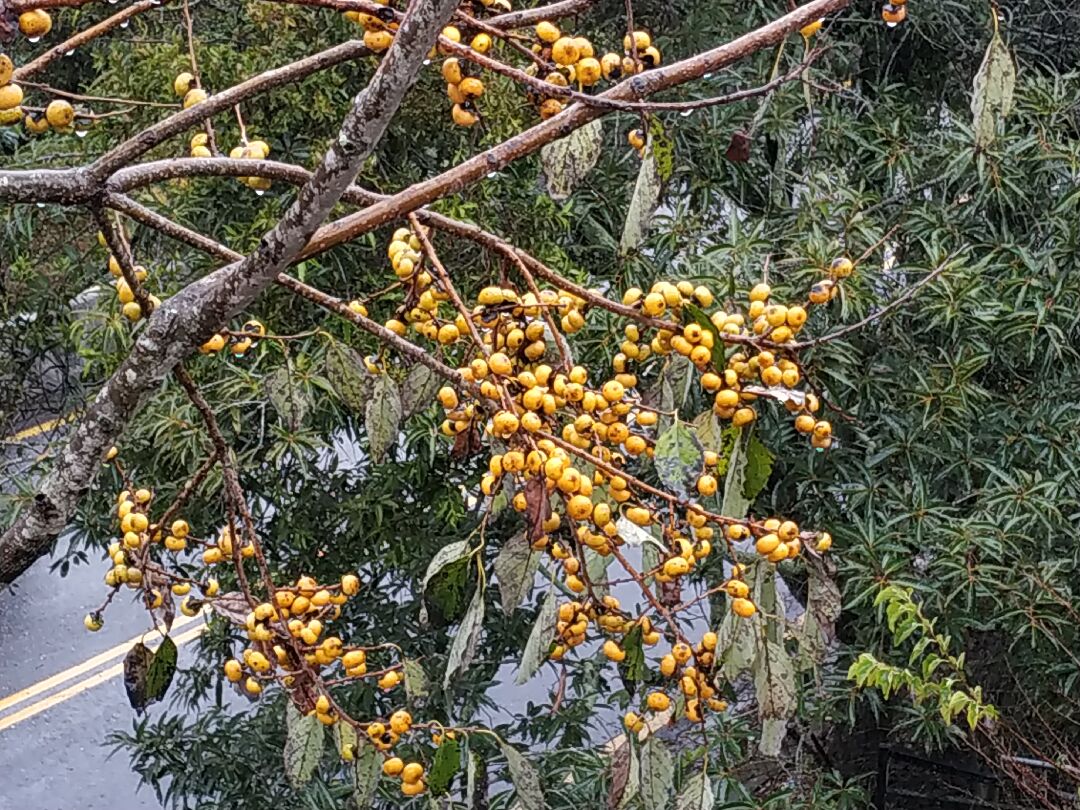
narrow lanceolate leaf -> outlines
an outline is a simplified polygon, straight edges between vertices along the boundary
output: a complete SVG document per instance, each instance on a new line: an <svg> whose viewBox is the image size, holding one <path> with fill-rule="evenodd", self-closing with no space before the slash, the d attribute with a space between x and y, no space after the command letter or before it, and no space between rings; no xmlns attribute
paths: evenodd
<svg viewBox="0 0 1080 810"><path fill-rule="evenodd" d="M178 653L176 645L170 637L166 636L155 652L146 673L146 703L149 704L161 700L166 693L176 670Z"/></svg>
<svg viewBox="0 0 1080 810"><path fill-rule="evenodd" d="M450 564L464 558L468 552L468 541L456 541L441 548L434 556L430 562L421 584L421 596L426 591L432 578ZM421 604L420 619L422 625L426 625L428 621L428 614L426 605Z"/></svg>
<svg viewBox="0 0 1080 810"><path fill-rule="evenodd" d="M992 144L996 136L997 120L1008 116L1012 109L1016 77L1016 68L1008 49L996 29L974 80L971 106L976 146L980 149L986 149Z"/></svg>
<svg viewBox="0 0 1080 810"><path fill-rule="evenodd" d="M292 787L299 787L309 782L316 770L323 752L325 735L323 725L314 714L302 715L290 700L286 705L285 713L286 727L286 739L284 751L284 762L286 775Z"/></svg>
<svg viewBox="0 0 1080 810"><path fill-rule="evenodd" d="M674 353L668 357L656 386L650 392L655 398L655 393L658 389L659 395L654 401L662 413L657 423L657 433L662 433L670 427L673 418L670 414L681 408L685 403L694 379L693 367L687 357Z"/></svg>
<svg viewBox="0 0 1080 810"><path fill-rule="evenodd" d="M640 756L640 789L644 810L668 810L669 798L674 782L674 758L664 743L653 734L642 745Z"/></svg>
<svg viewBox="0 0 1080 810"><path fill-rule="evenodd" d="M676 810L712 810L714 802L714 796L710 780L705 772L699 772L687 780L677 797L675 805Z"/></svg>
<svg viewBox="0 0 1080 810"><path fill-rule="evenodd" d="M612 753L609 768L609 776L611 785L608 800L608 810L618 810L629 805L632 800L639 794L640 787L639 766L638 758L634 747L630 742L629 738L624 738L622 743Z"/></svg>
<svg viewBox="0 0 1080 810"><path fill-rule="evenodd" d="M283 421L290 430L296 430L301 424L308 409L307 399L299 387L292 378L287 368L283 366L278 368L262 379L262 386L265 394Z"/></svg>
<svg viewBox="0 0 1080 810"><path fill-rule="evenodd" d="M324 360L325 367L324 374L338 396L345 405L357 415L363 415L370 396L371 382L371 375L367 372L360 355L350 347L332 340L327 347Z"/></svg>
<svg viewBox="0 0 1080 810"><path fill-rule="evenodd" d="M625 256L638 249L642 242L647 228L660 201L662 181L653 147L652 138L650 137L630 202L620 243L619 254Z"/></svg>
<svg viewBox="0 0 1080 810"><path fill-rule="evenodd" d="M147 694L147 675L155 654L142 643L136 643L125 657L123 667L125 687L131 707L139 712L143 711L149 702Z"/></svg>
<svg viewBox="0 0 1080 810"><path fill-rule="evenodd" d="M445 737L437 749L433 763L427 774L427 784L432 796L440 796L447 792L454 777L460 769L461 759L460 745L456 739Z"/></svg>
<svg viewBox="0 0 1080 810"><path fill-rule="evenodd" d="M516 679L517 684L523 684L531 678L547 658L551 642L554 636L557 616L557 602L554 590L550 589L541 607L526 644Z"/></svg>
<svg viewBox="0 0 1080 810"><path fill-rule="evenodd" d="M552 200L559 201L566 199L598 161L602 151L603 135L601 120L598 119L576 130L569 135L542 148L540 157L543 170L546 189Z"/></svg>
<svg viewBox="0 0 1080 810"><path fill-rule="evenodd" d="M808 557L805 563L808 575L808 583L806 608L798 634L799 646L799 663L801 668L811 668L824 660L829 645L835 636L834 625L841 612L841 596L828 559L818 560ZM928 644L930 639L923 639Z"/></svg>
<svg viewBox="0 0 1080 810"><path fill-rule="evenodd" d="M358 744L353 763L353 798L357 810L363 810L372 806L381 774L382 757L374 745L365 739L361 738Z"/></svg>
<svg viewBox="0 0 1080 810"><path fill-rule="evenodd" d="M722 663L723 674L729 681L733 681L743 672L751 668L758 656L758 649L761 643L763 618L761 610L749 618L738 617L731 610L727 610L717 630L718 638L717 657ZM751 597L756 604L760 604L762 591L762 580L772 573L766 568L769 564L763 560L751 564L747 573L747 581L751 588Z"/></svg>
<svg viewBox="0 0 1080 810"><path fill-rule="evenodd" d="M474 594L449 651L446 671L444 676L443 687L447 690L455 676L466 671L473 660L478 642L482 633L485 609L484 598L484 589L477 584Z"/></svg>
<svg viewBox="0 0 1080 810"><path fill-rule="evenodd" d="M762 731L759 747L761 753L767 756L778 756L786 733L787 721L794 714L797 707L795 676L790 658L782 645L771 640L761 646L758 657L754 664L754 678L759 716L762 723Z"/></svg>
<svg viewBox="0 0 1080 810"><path fill-rule="evenodd" d="M515 789L518 803L522 810L545 810L547 805L540 784L539 774L536 768L517 750L500 740L499 744L503 754L507 760L510 776Z"/></svg>
<svg viewBox="0 0 1080 810"><path fill-rule="evenodd" d="M748 502L752 503L768 482L772 470L774 459L771 453L758 438L755 432L751 432L746 447L746 463L744 472L743 493Z"/></svg>
<svg viewBox="0 0 1080 810"><path fill-rule="evenodd" d="M505 542L494 562L494 569L500 588L501 605L504 613L510 615L530 592L540 560L540 554L532 549L524 533L518 533Z"/></svg>
<svg viewBox="0 0 1080 810"><path fill-rule="evenodd" d="M416 364L412 368L402 384L401 391L403 418L407 420L426 409L433 402L440 387L441 381L430 368L422 364Z"/></svg>
<svg viewBox="0 0 1080 810"><path fill-rule="evenodd" d="M626 656L620 668L623 678L627 681L634 682L643 680L646 672L641 626L637 625L623 638L622 645Z"/></svg>
<svg viewBox="0 0 1080 810"><path fill-rule="evenodd" d="M724 485L724 492L721 508L721 512L724 516L741 519L745 517L750 507L750 502L744 494L746 478L748 430L740 428L740 433L730 455Z"/></svg>
<svg viewBox="0 0 1080 810"><path fill-rule="evenodd" d="M657 439L653 458L658 478L670 490L684 499L690 497L702 463L702 449L694 432L684 423L677 420Z"/></svg>
<svg viewBox="0 0 1080 810"><path fill-rule="evenodd" d="M610 589L607 582L608 576L607 570L612 558L611 556L602 556L590 548L584 548L585 572L588 580L592 585L592 591L599 596L608 594Z"/></svg>
<svg viewBox="0 0 1080 810"><path fill-rule="evenodd" d="M403 664L404 683L407 695L412 701L429 696L430 690L426 673L419 661L408 659Z"/></svg>
<svg viewBox="0 0 1080 810"><path fill-rule="evenodd" d="M370 401L366 404L366 426L369 443L369 451L373 462L380 463L396 441L403 414L400 396L397 385L387 374L377 376L372 392Z"/></svg>

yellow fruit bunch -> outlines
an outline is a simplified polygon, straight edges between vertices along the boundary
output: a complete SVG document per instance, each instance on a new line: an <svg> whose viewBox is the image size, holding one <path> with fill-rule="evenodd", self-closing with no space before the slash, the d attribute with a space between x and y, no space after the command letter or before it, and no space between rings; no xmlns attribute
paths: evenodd
<svg viewBox="0 0 1080 810"><path fill-rule="evenodd" d="M256 319L252 319L245 322L238 333L220 332L212 336L200 346L199 351L203 354L214 354L222 351L228 346L231 354L239 359L245 356L266 334L266 329L263 323Z"/></svg>
<svg viewBox="0 0 1080 810"><path fill-rule="evenodd" d="M76 116L75 108L67 100L59 99L52 100L42 113L23 112L24 91L21 86L13 81L15 68L13 61L7 54L0 53L0 126L15 124L22 121L29 134L40 134L52 129L62 133L70 132ZM37 10L23 13L20 17L20 28L32 38L43 35L51 28L51 19L46 11Z"/></svg>
<svg viewBox="0 0 1080 810"><path fill-rule="evenodd" d="M659 667L661 675L672 682L672 686L651 691L645 696L645 710L651 713L666 712L674 703L670 692L679 692L684 697L684 716L692 722L703 723L705 711L723 712L727 707L727 702L718 697L715 684L716 650L718 638L714 632L709 631L704 633L700 642L692 647L686 640L680 640L672 646L671 651L661 658ZM630 733L638 733L646 727L646 716L630 710L624 717L624 726Z"/></svg>
<svg viewBox="0 0 1080 810"><path fill-rule="evenodd" d="M347 11L343 13L347 19L360 25L364 30L363 40L366 47L375 52L379 53L388 49L393 41L393 32L398 29L395 12L389 6L389 0L373 0L379 5L386 8L376 15L356 11Z"/></svg>
<svg viewBox="0 0 1080 810"><path fill-rule="evenodd" d="M252 140L236 146L230 152L230 159L243 159L264 160L269 156L270 148L264 140ZM239 177L240 181L260 194L270 188L272 182L267 178L252 176L250 177Z"/></svg>
<svg viewBox="0 0 1080 810"><path fill-rule="evenodd" d="M579 91L597 84L603 79L614 81L659 65L661 61L660 51L653 45L650 33L640 30L624 37L624 54L609 52L599 57L591 41L585 37L568 36L552 21L540 21L534 30L537 41L531 48L543 61L551 64L544 77L544 81L558 87L576 86ZM531 93L543 120L561 112L566 106L565 100ZM540 68L535 64L530 64L525 71L531 75L540 75Z"/></svg>
<svg viewBox="0 0 1080 810"><path fill-rule="evenodd" d="M182 100L183 109L187 109L206 100L209 96L205 89L199 86L195 76L189 72L185 71L180 73L174 78L173 89L176 96Z"/></svg>

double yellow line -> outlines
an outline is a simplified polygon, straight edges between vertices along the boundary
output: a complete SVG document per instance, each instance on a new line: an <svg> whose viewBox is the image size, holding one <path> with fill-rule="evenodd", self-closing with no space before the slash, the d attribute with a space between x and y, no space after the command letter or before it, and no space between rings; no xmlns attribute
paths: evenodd
<svg viewBox="0 0 1080 810"><path fill-rule="evenodd" d="M53 430L75 420L77 416L75 412L29 426L17 432L4 437L0 439L0 443L7 444L17 444L39 435Z"/></svg>
<svg viewBox="0 0 1080 810"><path fill-rule="evenodd" d="M123 673L123 658L134 644L142 640L148 634L140 634L73 667L0 699L0 732L107 681ZM172 637L178 647L196 638L206 630L207 626L203 621ZM191 617L180 617L173 625L173 632L196 621L201 616ZM42 694L46 696L13 711L8 711ZM99 667L115 660L113 664L94 673ZM74 681L57 692L52 690ZM78 680L88 673L93 673L84 679ZM159 632L164 633L164 627L158 627Z"/></svg>

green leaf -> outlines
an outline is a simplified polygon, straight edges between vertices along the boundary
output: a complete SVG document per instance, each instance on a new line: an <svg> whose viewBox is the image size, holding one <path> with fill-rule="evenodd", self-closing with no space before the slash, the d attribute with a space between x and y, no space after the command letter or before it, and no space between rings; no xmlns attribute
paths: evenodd
<svg viewBox="0 0 1080 810"><path fill-rule="evenodd" d="M996 29L974 80L971 107L976 147L983 151L994 143L996 135L997 119L1007 117L1012 109L1016 75L1016 69L1010 53Z"/></svg>
<svg viewBox="0 0 1080 810"><path fill-rule="evenodd" d="M547 658L549 648L555 632L558 606L555 592L552 587L548 592L541 606L527 641L515 681L519 685L526 683L535 673Z"/></svg>
<svg viewBox="0 0 1080 810"><path fill-rule="evenodd" d="M361 356L350 347L332 339L327 346L324 359L324 373L337 395L346 406L357 415L363 415L370 397L371 375L367 372Z"/></svg>
<svg viewBox="0 0 1080 810"><path fill-rule="evenodd" d="M663 180L657 164L657 157L652 136L650 135L629 206L619 246L619 256L625 256L637 250L643 241L646 230L660 201Z"/></svg>
<svg viewBox="0 0 1080 810"><path fill-rule="evenodd" d="M642 639L643 633L640 625L635 625L631 631L627 633L622 642L622 646L626 654L625 658L620 667L625 680L632 681L640 681L644 679L647 673Z"/></svg>
<svg viewBox="0 0 1080 810"><path fill-rule="evenodd" d="M541 789L539 775L535 767L519 752L511 746L500 739L499 744L501 750L507 761L511 779L515 788L518 803L522 810L546 810L547 804Z"/></svg>
<svg viewBox="0 0 1080 810"><path fill-rule="evenodd" d="M123 667L125 687L131 707L139 712L143 711L149 703L147 692L147 675L155 654L141 642L134 645L125 657Z"/></svg>
<svg viewBox="0 0 1080 810"><path fill-rule="evenodd" d="M670 796L674 783L674 759L671 753L661 740L653 733L642 746L640 756L640 789L644 810L667 810Z"/></svg>
<svg viewBox="0 0 1080 810"><path fill-rule="evenodd" d="M581 181L596 164L602 154L603 136L602 120L598 119L541 148L540 158L547 192L554 201L561 201L568 198Z"/></svg>
<svg viewBox="0 0 1080 810"><path fill-rule="evenodd" d="M676 810L713 810L714 796L709 778L705 772L699 772L688 779L685 783L682 790L677 796L675 806Z"/></svg>
<svg viewBox="0 0 1080 810"><path fill-rule="evenodd" d="M779 756L785 735L788 719L793 716L797 707L795 676L791 661L783 645L769 640L762 646L753 668L759 717L762 723L762 730L759 749L764 756Z"/></svg>
<svg viewBox="0 0 1080 810"><path fill-rule="evenodd" d="M178 653L176 645L167 635L154 653L146 673L146 701L147 705L162 699L166 693L176 670Z"/></svg>
<svg viewBox="0 0 1080 810"><path fill-rule="evenodd" d="M364 738L360 738L352 766L353 784L352 796L357 810L363 810L373 805L381 774L383 758L373 744Z"/></svg>
<svg viewBox="0 0 1080 810"><path fill-rule="evenodd" d="M611 760L608 767L609 778L611 789L608 798L608 810L616 810L627 807L640 794L640 769L639 762L635 748L631 743L629 737L624 737L622 743L615 748L611 755Z"/></svg>
<svg viewBox="0 0 1080 810"><path fill-rule="evenodd" d="M663 433L671 426L673 418L670 414L678 411L684 405L691 390L694 377L692 364L687 358L674 352L666 361L658 381L659 391L658 409L665 412L660 415L657 425L657 433Z"/></svg>
<svg viewBox="0 0 1080 810"><path fill-rule="evenodd" d="M293 787L298 788L310 781L317 768L323 752L325 738L324 727L313 712L307 715L302 715L291 701L287 701L285 709L286 731L286 740L284 750L284 761L286 776Z"/></svg>
<svg viewBox="0 0 1080 810"><path fill-rule="evenodd" d="M454 676L467 670L473 659L479 639L482 633L485 610L484 589L478 585L475 589L472 599L453 641L448 654L448 660L442 688L448 689Z"/></svg>
<svg viewBox="0 0 1080 810"><path fill-rule="evenodd" d="M770 452L751 429L746 447L743 492L746 499L751 503L765 487L771 474L774 458Z"/></svg>
<svg viewBox="0 0 1080 810"><path fill-rule="evenodd" d="M445 546L435 553L428 566L420 588L421 595L425 594L433 578L440 572L454 562L465 559L468 555L469 544L467 540L456 541ZM422 625L427 625L429 616L426 605L421 604L420 619Z"/></svg>
<svg viewBox="0 0 1080 810"><path fill-rule="evenodd" d="M457 740L444 735L442 741L436 750L433 763L427 774L427 785L433 796L439 796L445 794L448 790L455 774L460 770L461 760L461 749Z"/></svg>
<svg viewBox="0 0 1080 810"><path fill-rule="evenodd" d="M407 695L412 700L426 697L431 693L426 673L420 662L412 659L406 659L403 664L404 683Z"/></svg>
<svg viewBox="0 0 1080 810"><path fill-rule="evenodd" d="M502 609L508 615L512 614L521 602L530 593L540 560L540 554L533 550L523 532L515 535L504 543L494 562L494 570L499 584Z"/></svg>
<svg viewBox="0 0 1080 810"><path fill-rule="evenodd" d="M601 596L608 594L610 589L607 583L608 576L607 569L613 557L599 554L591 548L584 548L585 572L589 582L593 584L592 591Z"/></svg>
<svg viewBox="0 0 1080 810"><path fill-rule="evenodd" d="M408 420L431 405L440 387L441 380L432 370L425 365L418 363L412 367L401 386L401 396L403 419Z"/></svg>
<svg viewBox="0 0 1080 810"><path fill-rule="evenodd" d="M262 387L266 396L290 430L296 430L301 424L308 409L307 401L299 387L294 383L287 367L281 366L273 371L262 379Z"/></svg>
<svg viewBox="0 0 1080 810"><path fill-rule="evenodd" d="M705 312L695 304L685 303L682 309L704 330L712 333L714 342L711 350L713 367L719 372L726 367L725 344L719 331Z"/></svg>
<svg viewBox="0 0 1080 810"><path fill-rule="evenodd" d="M741 519L745 518L751 504L745 495L747 456L747 446L749 438L749 432L742 428L738 428L739 434L730 455L724 485L724 493L720 511L724 516Z"/></svg>
<svg viewBox="0 0 1080 810"><path fill-rule="evenodd" d="M702 448L695 434L682 422L677 419L657 440L653 460L658 477L665 487L680 497L686 499L695 491L695 483L702 468Z"/></svg>
<svg viewBox="0 0 1080 810"><path fill-rule="evenodd" d="M397 386L388 374L381 374L376 379L371 397L366 406L366 424L371 458L374 463L380 463L396 441L403 414L401 399Z"/></svg>

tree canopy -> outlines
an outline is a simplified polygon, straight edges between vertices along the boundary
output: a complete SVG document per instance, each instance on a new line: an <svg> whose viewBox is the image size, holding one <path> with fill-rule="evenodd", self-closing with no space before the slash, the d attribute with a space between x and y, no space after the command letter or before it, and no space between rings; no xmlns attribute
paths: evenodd
<svg viewBox="0 0 1080 810"><path fill-rule="evenodd" d="M1080 781L1080 574L1075 529L1080 507L1080 266L1080 22L1070 4L776 2L567 0L527 10L496 2L324 0L139 0L128 4L0 0L0 120L3 304L0 417L12 433L42 410L73 414L64 434L30 469L12 469L0 527L0 579L9 582L57 542L66 562L102 568L102 605L87 605L88 629L142 602L152 623L206 610L198 667L174 673L167 654L133 653L133 706L166 701L112 737L140 775L170 807L391 806L422 790L457 806L582 807L864 807L874 787L874 763L852 738L971 758L999 781L1003 799L1027 806L1070 807Z"/></svg>

